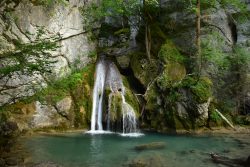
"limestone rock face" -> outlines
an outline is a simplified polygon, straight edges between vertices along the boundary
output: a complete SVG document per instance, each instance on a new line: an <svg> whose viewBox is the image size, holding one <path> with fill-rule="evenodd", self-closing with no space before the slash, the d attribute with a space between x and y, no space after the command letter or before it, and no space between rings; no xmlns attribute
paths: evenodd
<svg viewBox="0 0 250 167"><path fill-rule="evenodd" d="M47 105L41 104L41 103L37 101L35 104L35 111L33 116L31 120L31 128L36 128L53 127L57 127L63 124L68 121L67 120L68 114L71 106L72 100L71 98L64 98L56 104L56 106Z"/></svg>
<svg viewBox="0 0 250 167"><path fill-rule="evenodd" d="M209 116L208 113L211 100L211 98L209 98L207 102L200 104L197 105L197 110L199 115L199 119L198 119L197 123L198 125L200 121L201 124L205 122L205 124Z"/></svg>
<svg viewBox="0 0 250 167"><path fill-rule="evenodd" d="M82 16L79 9L84 6L84 1L76 0L70 0L65 4L55 3L48 7L31 3L30 1L22 1L15 6L13 5L11 12L4 12L4 8L9 6L1 6L0 23L0 53L3 53L7 50L12 50L15 46L13 41L18 40L24 43L29 43L35 40L38 30L43 27L45 32L43 35L44 38L58 35L61 37L58 41L59 48L52 53L52 59L56 61L52 68L52 74L48 77L57 78L64 76L70 72L73 67L79 68L83 67L92 60L88 57L89 52L94 50L95 46L94 42L88 41L87 34L84 29L84 25ZM35 94L34 87L38 85L44 87L46 83L43 76L39 74L32 76L28 76L17 73L10 76L12 77L6 77L0 80L0 105L14 102L20 98L29 96ZM0 67L5 65L1 61Z"/></svg>
<svg viewBox="0 0 250 167"><path fill-rule="evenodd" d="M17 123L18 128L20 131L34 129L45 128L49 128L60 127L64 128L68 127L69 128L72 124L72 115L70 111L72 106L72 98L70 97L66 97L54 104L49 104L42 102L36 101L29 104L15 104L15 110L11 111L9 120Z"/></svg>

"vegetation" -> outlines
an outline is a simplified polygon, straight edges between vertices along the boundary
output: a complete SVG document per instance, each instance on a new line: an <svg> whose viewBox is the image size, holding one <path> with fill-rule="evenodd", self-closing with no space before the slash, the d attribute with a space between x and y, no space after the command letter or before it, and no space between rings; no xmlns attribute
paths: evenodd
<svg viewBox="0 0 250 167"><path fill-rule="evenodd" d="M230 24L236 24L235 15L241 13L244 17L248 17L246 5L239 0L185 0L176 2L184 6L188 10L183 12L183 17L189 17L194 20L189 25L182 25L174 32L181 31L186 32L194 36L195 53L181 48L182 39L167 31L169 24L173 31L180 20L172 21L169 15L163 24L162 19L164 10L160 1L156 0L145 0L141 1L135 0L104 0L95 2L89 2L80 9L84 19L84 28L88 31L99 34L93 37L97 40L104 37L109 41L110 34L116 39L123 35L127 39L126 44L115 44L108 48L96 48L109 54L111 60L117 60L110 52L119 52L120 46L129 53L127 70L121 71L126 75L133 73L134 77L141 83L146 92L139 92L141 106L135 101L136 97L126 84L126 101L138 111L142 109L149 124L155 127L165 128L163 127L194 129L198 126L205 126L207 117L200 121L201 114L199 106L205 104L212 98L212 106L207 106L206 113L209 109L209 120L215 122L221 121L214 109L219 109L222 113L233 117L247 111L242 112L243 99L247 93L245 89L249 83L248 69L250 60L247 49L237 45L237 40L230 41L221 28L206 22L210 12L222 8L220 7L234 9L236 14L227 14ZM26 103L38 100L49 105L54 105L66 97L72 98L74 104L70 110L74 115L74 127L81 127L90 122L91 100L91 95L94 79L94 63L79 70L74 70L81 62L77 61L71 65L72 73L57 80L49 80L46 87L30 98L26 98ZM17 74L30 76L38 74L44 75L51 72L51 67L56 61L51 55L58 47L57 43L61 40L59 35L44 39L44 30L40 29L36 36L36 40L30 43L22 43L16 39L12 41L15 46L12 50L8 50L0 53L1 66L0 71L0 79L5 79ZM129 47L129 38L132 32L131 26L135 26L138 30L137 40L138 46L135 51ZM32 0L33 5L42 5L46 8L50 8L56 3L65 3L64 0ZM121 102L121 97L114 95L111 108L121 108L117 104ZM97 59L97 51L88 53L89 58ZM238 118L234 122L242 124L244 119ZM112 114L113 119L120 116ZM233 35L235 30L230 26ZM180 43L180 48L175 45ZM188 26L189 30L183 29ZM110 89L105 92L109 94Z"/></svg>
<svg viewBox="0 0 250 167"><path fill-rule="evenodd" d="M45 33L43 29L39 29L37 33L36 38L33 42L29 43L22 43L19 41L14 41L15 46L15 50L5 51L0 53L0 57L1 63L3 67L0 70L0 79L3 79L5 77L9 77L15 73L23 74L28 75L32 75L36 73L44 74L45 73L51 72L51 66L56 62L52 57L51 51L55 51L58 47L57 42L60 38L59 36L53 36L49 38L43 38L43 34Z"/></svg>

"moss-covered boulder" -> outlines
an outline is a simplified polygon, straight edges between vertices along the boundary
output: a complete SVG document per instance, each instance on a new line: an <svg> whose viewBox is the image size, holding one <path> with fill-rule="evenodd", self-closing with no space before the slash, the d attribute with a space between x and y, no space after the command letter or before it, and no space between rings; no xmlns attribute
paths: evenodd
<svg viewBox="0 0 250 167"><path fill-rule="evenodd" d="M108 109L109 118L111 122L111 123L115 123L116 121L120 121L121 118L122 120L122 98L121 94L117 92L118 93L110 93L108 97Z"/></svg>
<svg viewBox="0 0 250 167"><path fill-rule="evenodd" d="M148 59L147 60L145 53L137 52L131 55L130 66L134 74L134 75L141 83L143 85L146 87L150 82L154 80L158 73L159 67L156 60L152 59L150 63Z"/></svg>

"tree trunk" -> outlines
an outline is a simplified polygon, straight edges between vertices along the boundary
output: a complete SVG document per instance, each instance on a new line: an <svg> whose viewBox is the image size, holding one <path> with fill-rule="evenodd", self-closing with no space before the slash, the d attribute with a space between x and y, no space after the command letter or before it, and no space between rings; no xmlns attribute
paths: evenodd
<svg viewBox="0 0 250 167"><path fill-rule="evenodd" d="M151 35L150 28L148 24L149 23L146 23L145 28L145 39L146 51L146 55L147 55L149 62L151 59L151 52L150 54L151 50Z"/></svg>
<svg viewBox="0 0 250 167"><path fill-rule="evenodd" d="M144 17L145 21L145 40L146 54L149 61L151 60L151 52L150 54L151 50L151 36L150 27L148 23L147 16L146 6L145 2L146 4L145 0L143 0Z"/></svg>
<svg viewBox="0 0 250 167"><path fill-rule="evenodd" d="M201 45L200 47L201 43L200 37L201 21L201 15L200 0L197 0L196 3L196 42L195 40L197 51L196 53L197 57L197 67L198 67L197 69L200 77L202 65L201 54Z"/></svg>

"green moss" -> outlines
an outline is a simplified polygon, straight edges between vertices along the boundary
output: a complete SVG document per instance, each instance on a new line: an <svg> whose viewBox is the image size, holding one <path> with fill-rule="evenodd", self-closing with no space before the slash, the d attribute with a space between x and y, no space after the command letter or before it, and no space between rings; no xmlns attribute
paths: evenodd
<svg viewBox="0 0 250 167"><path fill-rule="evenodd" d="M158 72L158 65L156 60L152 59L151 62L148 61L146 57L145 53L140 52L136 52L130 56L131 58L130 62L130 66L132 69L136 78L144 85L147 85L157 76Z"/></svg>
<svg viewBox="0 0 250 167"><path fill-rule="evenodd" d="M33 99L36 98L41 101L53 102L57 102L67 96L70 96L70 92L84 85L87 90L91 87L93 86L94 82L93 75L94 77L94 66L95 65L91 64L81 69L83 70L76 71L69 75L63 78L56 81L51 81L45 89L36 94L33 98Z"/></svg>
<svg viewBox="0 0 250 167"><path fill-rule="evenodd" d="M125 88L125 99L128 104L132 106L132 107L136 113L138 117L139 111L139 104L137 100L137 97L132 93L134 92L132 92L127 79L125 77L121 78L123 79L123 84Z"/></svg>
<svg viewBox="0 0 250 167"><path fill-rule="evenodd" d="M119 121L122 117L122 98L120 93L113 93L111 98L110 101L111 99L110 114L110 118L111 122Z"/></svg>
<svg viewBox="0 0 250 167"><path fill-rule="evenodd" d="M130 105L131 105L135 112L138 118L139 114L139 106L138 102L136 98L137 98L132 92L131 90L126 88L125 91L125 96L126 102Z"/></svg>
<svg viewBox="0 0 250 167"><path fill-rule="evenodd" d="M166 42L162 45L158 55L159 59L165 63L170 62L168 61L173 62L183 63L184 61L184 57L180 54L178 50L172 41L168 40L166 40Z"/></svg>
<svg viewBox="0 0 250 167"><path fill-rule="evenodd" d="M153 84L146 93L145 98L147 102L146 105L146 110L153 110L157 108L157 97L160 96L157 90L157 88L155 84Z"/></svg>
<svg viewBox="0 0 250 167"><path fill-rule="evenodd" d="M186 71L185 66L175 62L169 62L165 67L165 68L163 72L158 78L156 81L157 85L158 86L159 86L161 90L165 91L170 88L175 87L177 87L184 78L186 75Z"/></svg>
<svg viewBox="0 0 250 167"><path fill-rule="evenodd" d="M114 35L121 35L122 34L129 35L130 31L130 29L128 28L124 28L120 29L114 32Z"/></svg>

